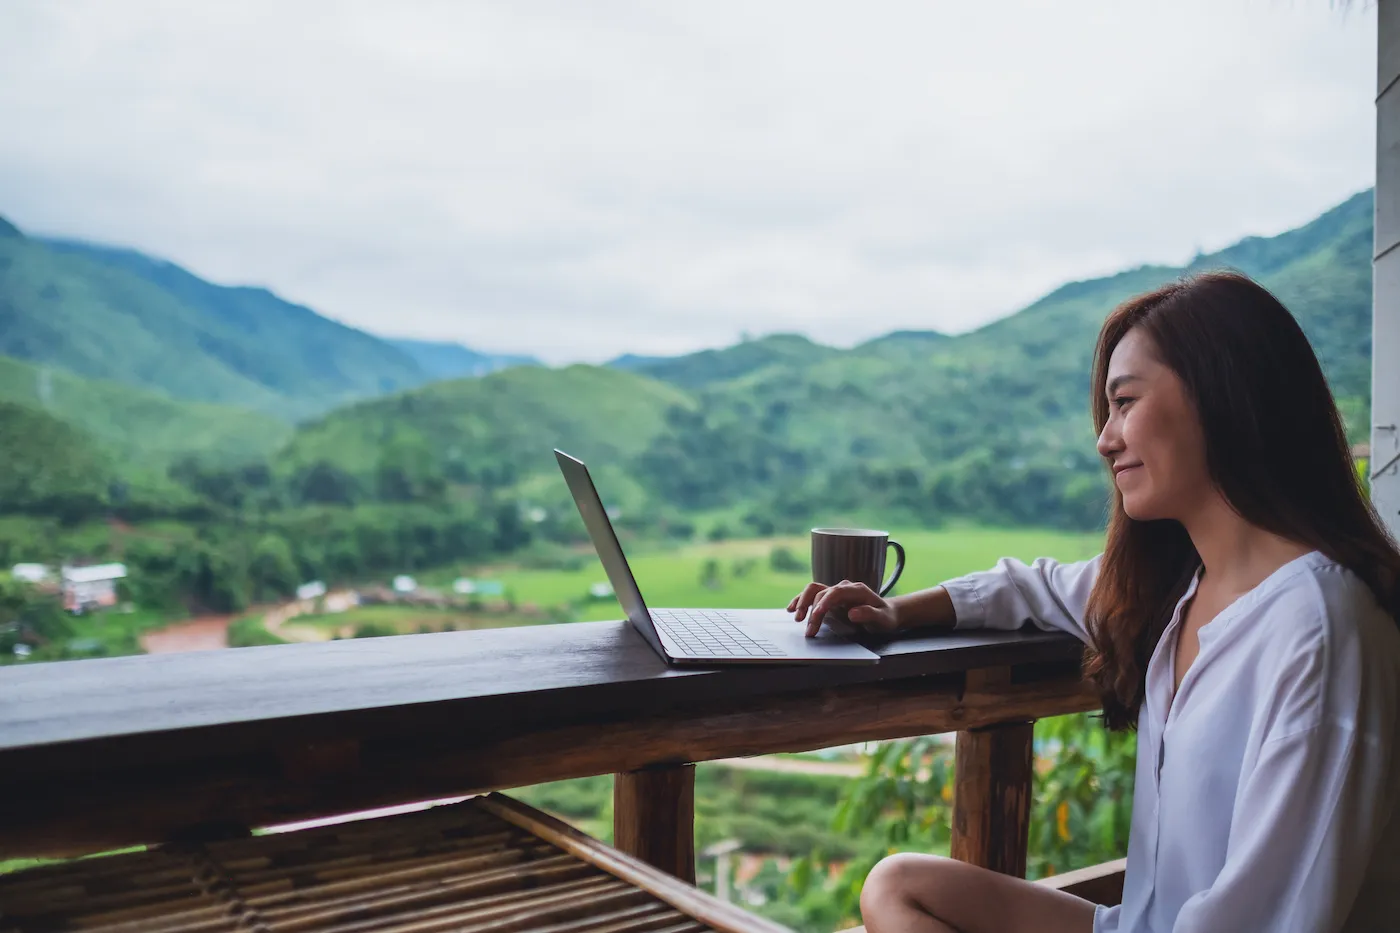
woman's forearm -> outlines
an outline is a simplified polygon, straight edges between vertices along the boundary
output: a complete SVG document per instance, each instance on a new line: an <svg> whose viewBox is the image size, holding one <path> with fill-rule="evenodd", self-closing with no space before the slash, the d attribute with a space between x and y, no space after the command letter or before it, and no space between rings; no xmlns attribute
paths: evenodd
<svg viewBox="0 0 1400 933"><path fill-rule="evenodd" d="M956 615L953 603L946 589L940 585L932 588L892 598L889 603L894 607L898 628L902 630L925 627L952 628L956 622Z"/></svg>

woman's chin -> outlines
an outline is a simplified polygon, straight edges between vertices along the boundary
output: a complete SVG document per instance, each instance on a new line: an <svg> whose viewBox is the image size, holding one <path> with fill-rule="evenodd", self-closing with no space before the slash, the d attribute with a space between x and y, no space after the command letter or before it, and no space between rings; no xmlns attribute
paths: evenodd
<svg viewBox="0 0 1400 933"><path fill-rule="evenodd" d="M1129 496L1125 495L1122 499L1122 508L1127 517L1135 521L1152 521L1161 519L1168 516L1161 514L1161 510L1153 507L1153 503L1144 496Z"/></svg>

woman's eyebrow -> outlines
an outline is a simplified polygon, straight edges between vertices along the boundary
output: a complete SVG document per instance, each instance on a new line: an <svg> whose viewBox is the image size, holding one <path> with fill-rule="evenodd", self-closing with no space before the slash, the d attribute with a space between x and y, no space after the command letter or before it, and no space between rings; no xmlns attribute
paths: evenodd
<svg viewBox="0 0 1400 933"><path fill-rule="evenodd" d="M1120 386L1129 382L1138 381L1140 377L1134 374L1124 374L1116 376L1107 383L1106 392L1110 395L1114 393Z"/></svg>

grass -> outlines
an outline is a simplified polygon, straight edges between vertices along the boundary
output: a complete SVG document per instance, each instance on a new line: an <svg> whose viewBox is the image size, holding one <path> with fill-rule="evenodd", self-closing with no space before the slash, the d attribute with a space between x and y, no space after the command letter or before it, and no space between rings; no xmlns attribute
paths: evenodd
<svg viewBox="0 0 1400 933"><path fill-rule="evenodd" d="M288 624L307 624L337 629L365 626L389 627L405 633L414 632L425 629L433 631L478 629L540 624L549 620L539 615L516 612L485 612L395 604L364 605L340 613L304 615L296 617Z"/></svg>
<svg viewBox="0 0 1400 933"><path fill-rule="evenodd" d="M808 572L778 572L769 565L774 547L787 547L805 567L809 563L810 543L806 537L738 540L668 547L657 545L636 548L628 557L647 604L659 607L746 608L785 605L810 579ZM1029 560L1042 555L1072 561L1093 556L1102 548L1102 535L1030 529L1005 529L966 525L930 531L902 530L891 533L905 547L909 560L896 592L910 592L971 571L986 569L1004 555ZM606 580L605 572L589 548L578 569L530 569L512 565L490 565L459 569L470 576L502 581L517 604L544 607L573 605L576 620L617 619L622 612L614 599L588 600L589 585ZM703 580L708 562L714 561L717 572L706 586ZM422 575L424 580L448 579L455 571Z"/></svg>
<svg viewBox="0 0 1400 933"><path fill-rule="evenodd" d="M136 607L128 612L119 608L105 609L86 613L68 618L69 632L52 644L42 646L29 658L27 664L44 661L141 654L140 635L179 620L163 610Z"/></svg>
<svg viewBox="0 0 1400 933"><path fill-rule="evenodd" d="M286 644L285 640L278 637L266 630L261 614L239 618L230 623L227 633L228 644L230 648L252 647L281 644Z"/></svg>

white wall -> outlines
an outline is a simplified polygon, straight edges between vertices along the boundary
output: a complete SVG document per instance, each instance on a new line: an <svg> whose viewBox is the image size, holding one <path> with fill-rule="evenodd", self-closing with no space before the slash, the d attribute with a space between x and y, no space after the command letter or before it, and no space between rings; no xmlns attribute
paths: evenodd
<svg viewBox="0 0 1400 933"><path fill-rule="evenodd" d="M1382 470L1372 481L1372 498L1393 535L1400 539L1400 460L1394 460L1400 453L1400 0L1380 0L1378 11L1377 177L1375 203L1375 249L1373 307L1373 356L1371 470Z"/></svg>

